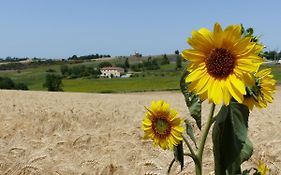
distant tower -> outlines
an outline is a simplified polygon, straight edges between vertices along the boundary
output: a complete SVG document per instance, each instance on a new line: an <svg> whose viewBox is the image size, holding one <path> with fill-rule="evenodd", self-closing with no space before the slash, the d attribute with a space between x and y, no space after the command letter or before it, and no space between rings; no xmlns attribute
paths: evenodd
<svg viewBox="0 0 281 175"><path fill-rule="evenodd" d="M140 52L135 51L133 55L131 56L139 58L142 57L142 54L138 53Z"/></svg>

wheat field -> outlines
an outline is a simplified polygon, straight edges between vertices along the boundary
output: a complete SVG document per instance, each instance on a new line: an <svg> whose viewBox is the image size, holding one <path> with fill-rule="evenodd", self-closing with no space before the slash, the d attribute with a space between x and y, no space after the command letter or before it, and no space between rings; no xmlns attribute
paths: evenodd
<svg viewBox="0 0 281 175"><path fill-rule="evenodd" d="M113 174L128 175L139 175L165 174L168 166L174 155L171 151L164 151L157 147L153 147L151 142L142 139L143 133L140 126L145 111L144 106L149 106L151 100L165 100L178 110L181 117L189 117L181 92L158 92L115 94L101 94L79 93L20 91L0 90L0 175L7 175L109 175ZM281 110L280 106L281 100L281 89L279 86L273 103L268 108L260 111L255 109L250 115L249 128L249 136L254 145L254 153L250 161L246 163L244 167L254 166L258 160L264 160L270 169L270 174L281 174ZM211 137L209 137L206 144L204 174L213 174L212 152ZM172 174L194 174L192 161L188 159L185 163L184 172L179 172L179 167L175 166L172 170ZM202 114L206 116L208 111L204 110ZM204 103L205 108L209 105Z"/></svg>

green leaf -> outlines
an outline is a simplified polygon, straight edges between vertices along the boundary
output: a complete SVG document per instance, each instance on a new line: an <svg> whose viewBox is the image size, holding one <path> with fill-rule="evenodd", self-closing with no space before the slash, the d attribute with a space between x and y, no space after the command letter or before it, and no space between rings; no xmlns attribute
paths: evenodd
<svg viewBox="0 0 281 175"><path fill-rule="evenodd" d="M240 159L241 157L240 161L241 163L248 160L251 156L253 153L253 145L249 139L250 138L246 138L245 143L244 142L243 147L240 154Z"/></svg>
<svg viewBox="0 0 281 175"><path fill-rule="evenodd" d="M253 150L252 145L247 136L248 126L248 121L249 111L247 107L243 105L236 102L232 102L227 106L222 106L218 114L217 115L215 125L214 123L212 138L213 136L213 146L215 162L215 171L216 175L232 175L241 174L241 169L240 167L243 162L251 157Z"/></svg>
<svg viewBox="0 0 281 175"><path fill-rule="evenodd" d="M252 175L261 175L261 173L257 171Z"/></svg>
<svg viewBox="0 0 281 175"><path fill-rule="evenodd" d="M197 149L196 139L194 135L193 129L191 123L187 120L185 120L186 128L186 132L187 134L193 142L195 145Z"/></svg>
<svg viewBox="0 0 281 175"><path fill-rule="evenodd" d="M181 78L180 85L181 90L185 98L185 101L188 108L191 116L194 118L199 129L201 129L201 103L200 99L197 95L193 93L188 91L188 85L185 81L186 76L189 74L188 71L185 70Z"/></svg>
<svg viewBox="0 0 281 175"><path fill-rule="evenodd" d="M183 142L181 141L174 149L174 154L175 160L179 161L181 166L181 170L183 169L184 163L184 157L183 146Z"/></svg>
<svg viewBox="0 0 281 175"><path fill-rule="evenodd" d="M249 173L251 172L248 170L244 170L242 173L242 175L251 175Z"/></svg>

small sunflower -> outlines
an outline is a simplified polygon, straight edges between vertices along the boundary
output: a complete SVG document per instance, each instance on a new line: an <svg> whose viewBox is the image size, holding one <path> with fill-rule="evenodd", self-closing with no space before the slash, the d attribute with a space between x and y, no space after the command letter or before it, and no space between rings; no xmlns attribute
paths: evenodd
<svg viewBox="0 0 281 175"><path fill-rule="evenodd" d="M259 174L260 175L266 175L268 171L268 168L265 163L260 162L258 167L257 171Z"/></svg>
<svg viewBox="0 0 281 175"><path fill-rule="evenodd" d="M232 97L241 104L244 98L243 95L246 95L245 85L250 81L248 74L251 73L256 72L263 60L258 55L263 48L263 46L252 41L252 37L242 37L241 25L231 25L222 30L221 26L217 23L214 26L214 31L212 32L205 28L192 32L192 37L188 39L188 42L192 48L191 49L187 49L182 52L182 56L186 59L190 61L190 63L187 69L190 73L186 78L186 82L189 83L189 91L193 91L200 96L202 100L209 99L209 101L218 104L223 101L225 105L228 105Z"/></svg>
<svg viewBox="0 0 281 175"><path fill-rule="evenodd" d="M152 100L151 106L150 108L146 108L147 110L145 117L142 122L142 129L143 129L145 133L144 138L148 139L148 138L152 139L155 145L159 145L164 150L168 148L172 149L183 139L182 137L182 133L184 129L181 125L182 125L183 121L181 118L177 117L177 111L175 110L170 109L170 108L169 104L164 101L161 100L156 102Z"/></svg>
<svg viewBox="0 0 281 175"><path fill-rule="evenodd" d="M271 70L272 69L268 68L255 73L254 78L255 76L255 83L251 86L247 87L247 94L244 98L244 104L249 107L250 110L252 110L254 106L258 107L259 108L263 108L267 107L267 103L271 103L273 99L272 96L273 92L274 94L275 88L276 80L273 79L273 75L271 74Z"/></svg>

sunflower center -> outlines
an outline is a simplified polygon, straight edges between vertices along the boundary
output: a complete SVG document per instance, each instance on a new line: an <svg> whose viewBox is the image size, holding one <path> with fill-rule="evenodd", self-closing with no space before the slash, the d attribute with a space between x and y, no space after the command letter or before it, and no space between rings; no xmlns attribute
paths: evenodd
<svg viewBox="0 0 281 175"><path fill-rule="evenodd" d="M171 128L170 123L165 119L161 118L157 118L153 123L152 127L155 133L160 137L165 137L170 134Z"/></svg>
<svg viewBox="0 0 281 175"><path fill-rule="evenodd" d="M209 54L205 60L207 71L209 74L216 78L222 79L225 78L233 72L235 65L235 57L231 54L229 50L222 48L214 48Z"/></svg>

